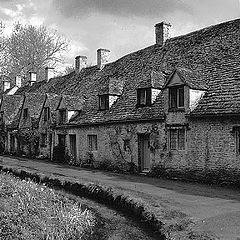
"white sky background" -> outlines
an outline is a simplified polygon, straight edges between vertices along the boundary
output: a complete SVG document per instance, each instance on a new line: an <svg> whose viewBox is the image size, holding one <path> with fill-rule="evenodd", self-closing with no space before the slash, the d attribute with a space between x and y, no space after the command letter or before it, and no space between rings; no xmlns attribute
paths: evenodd
<svg viewBox="0 0 240 240"><path fill-rule="evenodd" d="M154 28L155 24L162 21L166 21L172 23L172 36L181 35L207 26L234 19L240 18L240 0L0 0L0 19L6 24L6 33L10 34L14 22L29 23L35 25L39 25L43 24L49 28L55 29L69 40L71 47L65 58L66 64L74 64L74 58L78 55L87 55L89 64L96 64L96 50L99 48L106 48L111 50L111 61L115 60L130 52L146 47L155 43Z"/></svg>

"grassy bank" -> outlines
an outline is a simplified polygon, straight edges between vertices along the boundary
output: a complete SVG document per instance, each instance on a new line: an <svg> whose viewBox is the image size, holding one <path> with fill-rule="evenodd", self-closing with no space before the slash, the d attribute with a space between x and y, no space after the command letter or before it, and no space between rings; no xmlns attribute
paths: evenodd
<svg viewBox="0 0 240 240"><path fill-rule="evenodd" d="M95 223L95 219L92 213L86 209L84 211L80 205L67 198L56 193L52 190L43 185L40 185L30 181L20 180L11 175L1 172L0 173L0 239L24 239L28 240L39 239L56 239L60 240L65 239L87 239L91 233Z"/></svg>

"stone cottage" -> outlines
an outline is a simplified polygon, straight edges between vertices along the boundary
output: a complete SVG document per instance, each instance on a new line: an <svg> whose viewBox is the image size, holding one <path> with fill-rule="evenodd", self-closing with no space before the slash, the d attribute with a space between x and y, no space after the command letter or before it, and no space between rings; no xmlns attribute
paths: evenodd
<svg viewBox="0 0 240 240"><path fill-rule="evenodd" d="M239 119L240 107L240 46L240 18L212 26L181 36L170 38L169 30L171 25L164 22L155 25L155 44L122 57L116 61L108 63L110 51L105 49L97 50L97 66L86 67L87 58L79 55L76 59L76 71L65 76L51 79L47 82L40 82L28 87L27 92L64 94L77 96L84 100L76 113L72 115L70 119L54 128L58 142L62 141L67 147L76 151L76 162L82 163L90 158L95 162L107 160L117 163L130 162L138 167L139 171L149 171L153 165L159 164L166 169L175 169L182 171L189 169L202 171L228 169L239 172L240 146L239 141L240 123ZM62 139L60 131L64 131L64 142ZM17 92L22 91L21 87Z"/></svg>

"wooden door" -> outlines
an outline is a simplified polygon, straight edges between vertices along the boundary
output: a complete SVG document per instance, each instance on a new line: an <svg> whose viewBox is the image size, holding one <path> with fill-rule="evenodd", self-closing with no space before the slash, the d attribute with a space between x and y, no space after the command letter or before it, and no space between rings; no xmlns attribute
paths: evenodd
<svg viewBox="0 0 240 240"><path fill-rule="evenodd" d="M70 139L70 152L73 158L76 160L76 135L74 134L75 135L71 134L73 135L69 135Z"/></svg>
<svg viewBox="0 0 240 240"><path fill-rule="evenodd" d="M146 171L150 170L150 157L149 140L149 135L141 134L139 134L138 137L138 151L139 159L140 171Z"/></svg>
<svg viewBox="0 0 240 240"><path fill-rule="evenodd" d="M13 153L14 153L15 149L15 138L11 133L10 138L10 152Z"/></svg>

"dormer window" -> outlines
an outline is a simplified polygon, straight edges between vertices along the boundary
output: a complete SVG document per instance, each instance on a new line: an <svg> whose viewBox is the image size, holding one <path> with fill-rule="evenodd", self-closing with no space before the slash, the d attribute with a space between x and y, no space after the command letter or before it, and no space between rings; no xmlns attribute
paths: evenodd
<svg viewBox="0 0 240 240"><path fill-rule="evenodd" d="M66 119L66 110L64 109L60 109L59 112L59 124L61 124L65 123Z"/></svg>
<svg viewBox="0 0 240 240"><path fill-rule="evenodd" d="M107 95L99 95L99 110L108 110L109 108L109 95L105 94Z"/></svg>
<svg viewBox="0 0 240 240"><path fill-rule="evenodd" d="M180 108L184 108L184 86L179 86L181 87L173 87L169 88L169 98L170 102L169 107L173 109Z"/></svg>
<svg viewBox="0 0 240 240"><path fill-rule="evenodd" d="M45 107L43 110L43 117L44 121L48 121L50 118L50 111L49 107Z"/></svg>
<svg viewBox="0 0 240 240"><path fill-rule="evenodd" d="M23 119L27 119L28 115L28 108L25 108L23 111Z"/></svg>
<svg viewBox="0 0 240 240"><path fill-rule="evenodd" d="M142 89L137 89L137 105L138 107L145 106L150 106L151 104L151 88L140 88Z"/></svg>

